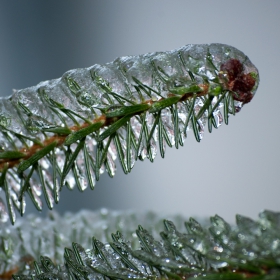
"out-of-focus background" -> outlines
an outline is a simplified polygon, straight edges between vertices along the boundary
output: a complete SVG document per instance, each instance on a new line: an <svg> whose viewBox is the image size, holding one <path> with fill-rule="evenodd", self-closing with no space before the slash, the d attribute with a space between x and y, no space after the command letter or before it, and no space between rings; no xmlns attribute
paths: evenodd
<svg viewBox="0 0 280 280"><path fill-rule="evenodd" d="M149 52L170 50L191 43L224 43L234 46L247 54L260 71L261 82L257 93L252 102L245 106L239 114L231 118L228 126L224 125L210 134L206 133L201 143L197 143L190 132L183 148L167 150L165 160L158 155L153 165L148 161L136 162L131 174L125 176L119 167L116 176L112 179L106 175L102 176L94 191L88 190L81 194L76 191L63 190L60 203L54 207L58 212L77 211L82 208L95 209L102 207L114 209L134 209L138 211L152 210L168 214L180 213L185 216L207 217L217 213L230 222L234 222L236 212L255 219L262 208L280 212L280 194L279 177L280 173L279 122L280 92L279 88L280 42L280 0L237 0L233 1L217 0L208 1L198 0L145 0L91 1L81 0L15 1L11 0L0 2L0 96L10 95L13 89L19 89L35 85L41 81L60 77L67 70L109 62L119 56L143 54ZM27 212L36 212L31 202L27 204ZM47 211L45 204L43 214Z"/></svg>

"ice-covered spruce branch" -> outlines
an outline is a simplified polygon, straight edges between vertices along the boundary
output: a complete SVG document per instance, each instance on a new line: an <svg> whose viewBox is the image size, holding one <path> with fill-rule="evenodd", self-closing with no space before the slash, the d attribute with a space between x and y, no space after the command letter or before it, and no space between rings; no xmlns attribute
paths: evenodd
<svg viewBox="0 0 280 280"><path fill-rule="evenodd" d="M232 226L218 215L211 217L210 222L202 221L198 222L194 217L187 220L180 216L173 217L171 222L153 213L137 214L125 212L112 212L104 210L97 212L83 211L79 213L60 216L54 213L50 213L50 218L43 220L35 216L28 216L26 220L21 220L15 227L4 225L0 226L1 235L0 240L0 279L11 279L13 274L13 280L62 280L77 279L81 280L96 279L157 279L216 280L220 279L229 280L249 279L254 280L280 280L280 244L279 240L280 222L280 213L265 211L261 212L257 221L240 215L236 215L236 226Z"/></svg>
<svg viewBox="0 0 280 280"><path fill-rule="evenodd" d="M123 171L129 173L137 159L142 160L147 157L150 161L154 160L158 147L163 158L166 145L179 147L184 141L191 127L197 141L201 140L206 124L209 131L220 126L223 121L227 124L229 115L240 111L241 107L252 99L257 89L259 78L257 69L243 53L231 46L220 44L209 45L187 45L175 51L151 53L146 55L122 57L104 65L95 65L89 68L72 70L65 73L61 78L40 83L36 86L15 91L13 95L0 100L0 195L6 197L6 207L3 200L0 196L0 218L2 222L10 219L13 224L16 218L15 208L23 215L25 208L25 194L29 195L38 210L42 209L42 193L49 208L59 201L59 193L62 187L66 186L71 189L76 185L82 192L88 186L93 189L96 181L105 169L111 177L115 174L115 158L119 158Z"/></svg>

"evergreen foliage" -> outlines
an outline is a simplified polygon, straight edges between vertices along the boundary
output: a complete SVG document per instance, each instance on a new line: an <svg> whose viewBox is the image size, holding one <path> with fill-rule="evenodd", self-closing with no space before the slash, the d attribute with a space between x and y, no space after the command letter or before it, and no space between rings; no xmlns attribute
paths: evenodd
<svg viewBox="0 0 280 280"><path fill-rule="evenodd" d="M16 219L15 209L23 216L25 209L25 195L28 194L38 210L42 209L42 194L50 210L58 202L61 189L65 186L71 189L76 185L81 192L88 186L93 189L98 178L105 170L113 177L116 169L114 161L118 157L125 175L130 172L136 160L148 158L153 163L158 148L163 158L166 146L182 147L188 131L192 128L196 141L200 141L207 125L210 132L224 121L228 125L229 116L239 112L243 105L251 101L257 89L259 80L258 70L244 54L233 47L221 44L205 45L187 45L177 50L136 56L122 57L104 65L95 65L89 68L68 71L59 79L43 82L33 87L17 91L11 97L0 99L0 220L3 225L9 218L13 225ZM24 222L14 232L4 226L0 227L0 260L1 278L22 280L37 279L157 279L240 279L249 278L257 280L279 279L279 228L280 214L264 211L257 222L237 215L237 227L233 228L217 215L210 219L210 228L192 219L185 223L186 233L181 233L170 220L164 220L164 231L155 229L161 240L157 241L153 234L140 225L135 233L124 236L121 232L125 229L127 234L131 229L126 220L120 230L108 237L108 229L102 227L102 217L94 221L94 228L99 227L102 235L91 238L92 248L88 243L92 221L88 215L76 217L77 228L64 216L62 220L54 214L45 229L35 230L36 218ZM71 249L64 243L73 242ZM119 219L129 217L122 213ZM156 226L153 220L150 225Z"/></svg>
<svg viewBox="0 0 280 280"><path fill-rule="evenodd" d="M236 226L231 226L223 219L217 215L210 218L210 222L199 222L192 217L187 221L178 216L173 218L177 226L170 220L164 220L152 213L141 214L119 213L103 210L99 212L84 211L77 214L69 214L63 217L53 214L50 219L41 220L33 216L28 218L13 234L9 234L10 228L2 230L1 244L4 249L0 250L2 268L9 268L14 274L13 279L21 280L42 279L132 279L206 279L233 279L276 280L280 278L280 245L279 241L280 219L280 213L268 211L263 211L256 221L240 215L236 215ZM11 260L18 262L16 266L11 266ZM44 256L39 257L42 251L46 252ZM139 221L144 226L136 226Z"/></svg>
<svg viewBox="0 0 280 280"><path fill-rule="evenodd" d="M15 224L17 209L21 216L25 211L25 195L28 194L38 210L42 210L42 195L50 210L58 202L61 189L65 186L72 190L76 184L80 191L84 191L88 185L92 190L104 169L112 177L115 173L115 158L119 158L124 173L129 173L137 159L154 161L157 151L157 142L161 156L164 157L166 146L182 147L188 131L191 127L197 141L201 141L206 125L210 132L221 125L224 120L227 125L229 115L240 111L241 107L252 99L258 86L259 77L257 69L243 53L233 47L221 44L210 45L188 45L174 51L154 53L137 56L122 57L104 65L95 65L89 68L68 71L59 79L43 82L33 87L17 91L11 97L0 99L0 190L0 220L5 223L8 219ZM5 195L6 205L1 196Z"/></svg>

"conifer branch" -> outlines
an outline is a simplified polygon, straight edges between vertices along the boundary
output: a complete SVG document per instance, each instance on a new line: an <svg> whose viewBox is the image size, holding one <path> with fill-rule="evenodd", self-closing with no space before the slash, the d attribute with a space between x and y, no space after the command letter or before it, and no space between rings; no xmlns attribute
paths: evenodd
<svg viewBox="0 0 280 280"><path fill-rule="evenodd" d="M118 156L124 173L129 173L137 159L143 160L147 157L152 163L157 151L157 140L161 156L164 157L166 145L179 147L183 145L188 130L192 128L197 141L201 141L206 124L209 131L220 126L223 120L228 123L229 114L239 112L242 106L251 101L257 89L259 78L257 69L243 53L232 47L221 44L189 45L175 51L154 53L144 55L118 58L114 62L103 65L95 65L89 68L68 71L60 79L43 82L34 87L16 91L11 97L0 99L0 186L6 198L6 207L0 195L0 220L5 222L9 218L13 224L16 218L15 208L22 216L25 210L25 195L28 194L38 210L42 209L41 192L44 196L50 210L59 200L59 193L62 187L66 186L71 189L76 185L83 192L89 185L92 190L104 168L110 176L114 176L116 167L114 161Z"/></svg>
<svg viewBox="0 0 280 280"><path fill-rule="evenodd" d="M236 215L236 226L228 224L224 219L217 215L210 218L210 222L199 222L193 217L186 221L179 216L173 218L175 223L169 220L163 220L158 216L152 213L140 214L110 212L103 209L99 212L84 211L76 214L69 214L62 217L52 212L50 219L41 220L31 216L15 230L11 231L9 227L2 228L2 234L0 238L0 279L10 279L13 273L13 280L66 279L105 279L109 278L124 279L180 279L193 280L197 279L210 280L216 279L233 280L245 279L258 280L278 280L280 276L280 266L279 262L280 252L279 238L280 222L280 213L265 211L259 214L259 219L255 221L251 219L240 215Z"/></svg>

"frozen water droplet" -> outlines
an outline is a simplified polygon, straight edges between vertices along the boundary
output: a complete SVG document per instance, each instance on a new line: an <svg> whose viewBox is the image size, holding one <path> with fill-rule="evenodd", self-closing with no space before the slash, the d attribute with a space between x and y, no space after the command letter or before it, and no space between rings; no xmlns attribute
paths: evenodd
<svg viewBox="0 0 280 280"><path fill-rule="evenodd" d="M20 210L21 203L20 202L18 199L18 196L11 188L10 192L10 196L13 202L13 203L17 209L18 210Z"/></svg>
<svg viewBox="0 0 280 280"><path fill-rule="evenodd" d="M157 151L157 146L155 142L156 141L152 141L151 139L150 144L151 155L149 155L149 159L152 160L156 157Z"/></svg>
<svg viewBox="0 0 280 280"><path fill-rule="evenodd" d="M188 113L186 106L182 103L178 103L177 106L179 120L183 123L185 123L187 119Z"/></svg>
<svg viewBox="0 0 280 280"><path fill-rule="evenodd" d="M11 122L11 118L7 116L3 115L5 114L0 114L0 125L3 127L7 127L9 126Z"/></svg>
<svg viewBox="0 0 280 280"><path fill-rule="evenodd" d="M44 128L48 128L53 127L53 124L52 124L45 119L39 116L35 115L33 115L29 116L29 117L26 125L30 131L35 133L39 131Z"/></svg>
<svg viewBox="0 0 280 280"><path fill-rule="evenodd" d="M74 176L72 170L70 170L65 179L65 181L69 182L68 183L68 186L70 190L73 190L76 184Z"/></svg>
<svg viewBox="0 0 280 280"><path fill-rule="evenodd" d="M88 165L86 168L85 172L86 174L88 183L92 189L93 189L96 183L96 180L94 166L94 160L92 156L93 155L90 150L88 145L86 143L84 150L85 154L87 155ZM85 165L86 163L86 158L85 160Z"/></svg>
<svg viewBox="0 0 280 280"><path fill-rule="evenodd" d="M186 131L183 129L185 129L185 124L187 119L188 113L188 111L184 103L178 103L177 106L179 121L179 128L181 133L182 141L184 142L186 138ZM188 128L188 127L186 128L187 130Z"/></svg>
<svg viewBox="0 0 280 280"><path fill-rule="evenodd" d="M20 209L22 215L23 213L24 215L26 208L26 200L24 196L22 197L21 206L21 211Z"/></svg>
<svg viewBox="0 0 280 280"><path fill-rule="evenodd" d="M31 178L30 180L30 184L31 188L36 194L36 195L41 196L42 192L41 185L39 185L35 179Z"/></svg>
<svg viewBox="0 0 280 280"><path fill-rule="evenodd" d="M146 146L147 152L149 147L150 153L147 153L147 157L151 160L153 160L155 157L157 153L156 138L157 140L157 126L154 130L154 131L151 138L150 139L149 143L146 143ZM148 131L148 135L150 136L152 131L155 120L154 116L151 114L147 114L146 117L146 123Z"/></svg>
<svg viewBox="0 0 280 280"><path fill-rule="evenodd" d="M52 191L49 189L48 184L47 182L46 185L46 194L47 198L46 199L48 200L49 208L52 209L54 205L54 200Z"/></svg>
<svg viewBox="0 0 280 280"><path fill-rule="evenodd" d="M120 142L124 158L124 163L126 171L128 169L127 164L128 164L127 153L127 144L126 140L127 134L126 128L123 127L119 129L118 132Z"/></svg>
<svg viewBox="0 0 280 280"><path fill-rule="evenodd" d="M83 104L87 104L85 105L92 107L96 107L100 105L101 104L101 100L96 96L86 91L82 91L78 96L78 100Z"/></svg>
<svg viewBox="0 0 280 280"><path fill-rule="evenodd" d="M115 175L116 167L116 165L114 159L113 159L111 154L109 152L107 155L107 163L110 170L110 174L113 176Z"/></svg>
<svg viewBox="0 0 280 280"><path fill-rule="evenodd" d="M102 174L104 173L106 169L104 164L102 164L99 170L99 173Z"/></svg>
<svg viewBox="0 0 280 280"><path fill-rule="evenodd" d="M235 110L236 113L240 112L241 109L243 105L243 103L239 101L234 100L234 104Z"/></svg>
<svg viewBox="0 0 280 280"><path fill-rule="evenodd" d="M223 116L221 110L224 105L223 103L220 103L218 106L212 113L215 119L217 126L218 127L222 124L223 120ZM217 96L216 98L215 96L212 101L212 106L213 108L216 104L218 100Z"/></svg>
<svg viewBox="0 0 280 280"><path fill-rule="evenodd" d="M74 163L74 170L75 180L80 190L80 191L84 191L87 188L88 184L87 178L85 174L85 169L81 169L77 164L78 163Z"/></svg>
<svg viewBox="0 0 280 280"><path fill-rule="evenodd" d="M201 140L203 138L205 127L205 122L204 122L200 119L198 120L197 121L198 125L199 139Z"/></svg>
<svg viewBox="0 0 280 280"><path fill-rule="evenodd" d="M55 149L56 161L59 168L61 172L62 172L65 162L65 155L64 151L63 151L59 149Z"/></svg>
<svg viewBox="0 0 280 280"><path fill-rule="evenodd" d="M48 170L44 170L43 173L45 180L46 184L47 183L49 187L53 192L54 188L53 179L49 171Z"/></svg>
<svg viewBox="0 0 280 280"><path fill-rule="evenodd" d="M174 130L174 126L172 120L172 116L169 108L168 108L161 110L161 117L163 125L167 133L167 135L169 139L172 146L175 144Z"/></svg>
<svg viewBox="0 0 280 280"><path fill-rule="evenodd" d="M117 152L116 147L113 141L111 141L108 149L108 153L109 153L113 161L115 161L117 158Z"/></svg>
<svg viewBox="0 0 280 280"><path fill-rule="evenodd" d="M135 157L141 156L142 159L146 158L147 154L147 151L144 146L144 138L143 134L141 139L140 140L141 128L142 130L142 125L138 119L137 117L133 117L130 119L131 129L132 127L132 132L135 137L135 141L137 146L140 146L139 150L138 155L135 155ZM130 158L134 165L135 159Z"/></svg>
<svg viewBox="0 0 280 280"><path fill-rule="evenodd" d="M20 180L16 172L13 171L15 170L11 170L11 171L7 173L6 178L6 179L8 183L8 185L10 185L13 190L18 194L18 191L19 193L21 187L20 184Z"/></svg>
<svg viewBox="0 0 280 280"><path fill-rule="evenodd" d="M42 202L40 197L42 193L42 191L41 186L37 184L37 182L31 178L30 180L31 192L31 196L34 201L34 202L36 206L41 212L42 209L42 205L43 207Z"/></svg>
<svg viewBox="0 0 280 280"><path fill-rule="evenodd" d="M8 190L7 191L9 194L9 196L6 196L7 204L10 218L13 224L15 222L16 218L15 210L14 209L14 205L12 199L12 194L11 187L9 186L7 186Z"/></svg>
<svg viewBox="0 0 280 280"><path fill-rule="evenodd" d="M45 170L49 169L50 168L50 164L48 160L45 158L43 158L39 160L39 163L41 167Z"/></svg>
<svg viewBox="0 0 280 280"><path fill-rule="evenodd" d="M81 190L83 191L87 188L88 184L86 173L85 161L84 160L84 155L83 151L80 151L75 162L75 166L77 175L78 175L78 179L80 183Z"/></svg>
<svg viewBox="0 0 280 280"><path fill-rule="evenodd" d="M148 153L146 147L145 149L144 145L141 145L141 148L139 150L140 152L139 157L142 159L140 160L144 160L147 156Z"/></svg>
<svg viewBox="0 0 280 280"><path fill-rule="evenodd" d="M0 221L3 223L7 222L9 218L9 216L6 210L6 207L2 199L1 198L0 196Z"/></svg>
<svg viewBox="0 0 280 280"><path fill-rule="evenodd" d="M132 146L129 152L130 160L130 168L133 168L134 165L136 160L135 159L135 151Z"/></svg>
<svg viewBox="0 0 280 280"><path fill-rule="evenodd" d="M217 126L217 127L221 126L222 122L223 122L223 118L222 114L220 110L218 110L213 113L213 114L215 118Z"/></svg>

